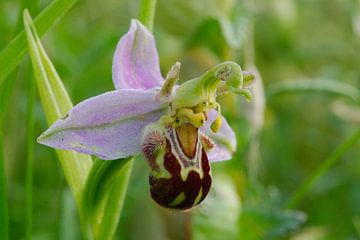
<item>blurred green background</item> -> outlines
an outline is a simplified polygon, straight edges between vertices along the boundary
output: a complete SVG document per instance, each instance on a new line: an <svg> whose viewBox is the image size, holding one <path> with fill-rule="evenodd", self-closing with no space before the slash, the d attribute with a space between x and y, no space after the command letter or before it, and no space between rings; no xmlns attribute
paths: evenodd
<svg viewBox="0 0 360 240"><path fill-rule="evenodd" d="M163 74L177 61L182 62L181 81L196 77L212 66L224 60L235 60L245 69L259 71L253 103L249 104L239 97L230 95L221 98L224 113L237 135L239 149L232 160L212 165L214 187L210 195L200 207L188 213L172 212L156 206L149 197L147 179L149 168L142 156L136 159L116 239L188 239L190 232L194 239L360 239L360 142L355 144L332 166L325 171L293 209L288 209L287 204L296 190L334 150L360 127L360 99L358 95L360 86L360 0L256 0L252 1L220 0L158 0L154 28ZM42 39L45 48L57 69L74 103L113 89L111 78L112 56L119 38L127 31L131 18L137 18L139 1L111 0L78 2ZM27 55L17 69L0 85L2 122L11 239L24 239L26 151L26 119L29 82L33 80L32 69ZM54 150L35 143L33 203L33 239L80 239L76 210ZM1 0L0 5L0 49L4 49L22 25L17 27L22 0ZM38 98L35 107L36 137L48 127ZM34 17L52 1L38 0L32 12ZM287 85L299 82L301 90L288 91Z"/></svg>

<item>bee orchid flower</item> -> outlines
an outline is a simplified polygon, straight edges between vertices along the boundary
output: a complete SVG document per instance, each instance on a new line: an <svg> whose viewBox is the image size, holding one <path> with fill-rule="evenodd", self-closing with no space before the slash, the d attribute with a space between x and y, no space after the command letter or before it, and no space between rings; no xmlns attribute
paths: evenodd
<svg viewBox="0 0 360 240"><path fill-rule="evenodd" d="M96 96L79 103L65 116L59 119L37 139L39 143L55 148L74 150L81 153L96 155L99 159L112 160L132 156L143 153L149 164L151 171L149 178L151 196L158 203L164 207L177 209L188 209L197 205L206 197L211 185L211 172L209 162L214 162L230 159L236 147L236 136L226 121L221 115L220 106L216 101L216 96L223 93L232 92L245 95L248 99L252 96L246 86L255 78L252 74L241 71L240 66L233 62L224 62L197 78L187 81L181 85L176 85L179 77L180 64L176 63L170 70L165 79L161 75L158 55L153 35L138 20L132 20L129 31L120 39L114 55L112 68L115 90Z"/></svg>

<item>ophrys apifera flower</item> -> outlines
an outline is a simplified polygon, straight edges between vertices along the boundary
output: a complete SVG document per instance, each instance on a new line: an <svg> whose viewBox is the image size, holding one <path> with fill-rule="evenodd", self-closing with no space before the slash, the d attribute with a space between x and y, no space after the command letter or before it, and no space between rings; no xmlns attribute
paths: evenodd
<svg viewBox="0 0 360 240"><path fill-rule="evenodd" d="M224 62L197 78L187 81L181 85L176 85L179 76L180 64L176 63L170 70L165 79L161 76L158 57L154 39L151 33L137 20L132 20L130 29L120 40L116 49L113 61L113 80L116 90L105 93L86 100L78 104L65 116L57 121L37 139L41 143L56 148L73 150L83 153L95 155L101 159L112 160L136 155L142 152L149 163L151 170L149 179L151 196L156 202L165 207L179 209L188 209L198 204L206 197L211 185L211 172L209 162L225 160L230 159L236 147L236 139L233 131L221 115L220 106L216 101L217 94L231 92L245 95L249 99L251 95L245 86L253 79L253 75L242 72L239 65L233 62Z"/></svg>

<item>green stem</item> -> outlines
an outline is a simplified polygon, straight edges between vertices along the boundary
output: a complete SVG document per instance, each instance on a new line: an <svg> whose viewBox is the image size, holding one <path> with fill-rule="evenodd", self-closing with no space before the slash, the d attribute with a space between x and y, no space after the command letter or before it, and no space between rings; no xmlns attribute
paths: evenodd
<svg viewBox="0 0 360 240"><path fill-rule="evenodd" d="M8 206L6 194L6 182L5 169L4 164L5 164L4 160L3 141L2 123L2 119L0 117L0 239L8 239L9 235L8 216Z"/></svg>
<svg viewBox="0 0 360 240"><path fill-rule="evenodd" d="M360 140L360 129L358 129L355 133L335 150L333 154L323 161L322 163L315 171L295 192L290 200L287 205L288 208L295 208L298 204L304 197L304 196L311 188L315 183L330 167L336 163L345 152L349 149L359 140Z"/></svg>
<svg viewBox="0 0 360 240"><path fill-rule="evenodd" d="M6 191L5 161L4 151L3 144L3 136L2 123L4 116L6 107L12 91L15 82L16 74L14 73L8 78L12 81L6 81L6 83L2 85L2 88L0 88L0 239L8 239L9 237L8 207ZM19 8L19 16L16 24L15 31L15 35L21 30L22 26L22 11L27 7L34 9L34 0L23 0ZM29 239L31 238L31 228L28 226L31 226L31 218L32 208L28 208L33 204L29 199L28 186L26 187L27 191L26 218L26 238ZM28 175L29 167L27 167L27 178L26 183L28 184L28 177L33 177ZM34 99L30 97L29 106L31 105L30 102ZM28 154L32 159L32 154L29 155L29 147L28 149ZM29 135L32 135L28 133L28 144L29 142ZM32 132L33 127L29 128ZM31 83L31 87L35 84ZM30 157L28 160L28 165L29 163ZM28 120L28 126L30 125ZM32 110L29 112L33 112ZM34 87L31 88L34 89Z"/></svg>
<svg viewBox="0 0 360 240"><path fill-rule="evenodd" d="M152 32L153 28L154 19L155 15L155 11L157 0L141 0L140 7L139 20L147 27L150 32Z"/></svg>
<svg viewBox="0 0 360 240"><path fill-rule="evenodd" d="M134 159L132 158L128 160L124 159L118 160L121 166L121 170L116 173L117 176L112 180L107 192L105 199L105 208L101 211L101 215L96 219L102 219L100 224L93 225L94 229L94 240L113 239L115 234L116 230L122 211L126 195L130 177L132 172Z"/></svg>
<svg viewBox="0 0 360 240"><path fill-rule="evenodd" d="M7 77L5 81L0 87L0 117L2 120L6 111L7 105L7 104L13 91L13 86L14 88L15 81L17 74L18 73L14 71ZM22 30L23 26L23 17L22 13L25 8L30 8L33 12L35 8L35 0L22 0L22 1L19 8L19 14L15 29L13 38Z"/></svg>
<svg viewBox="0 0 360 240"><path fill-rule="evenodd" d="M261 155L260 157L260 140L258 134L252 136L252 138L250 142L247 162L248 166L249 184L255 187L258 182L259 169ZM244 58L245 68L248 70L254 70L255 66L255 60L254 29L254 18L251 18L248 25L248 31L245 38L244 43L243 52L244 50ZM244 5L245 9L249 12L253 11L255 5L254 0L245 0ZM259 109L256 109L257 105L253 103L254 112ZM255 101L259 101L258 100L255 96ZM261 81L259 78L257 81ZM260 96L264 98L266 96Z"/></svg>
<svg viewBox="0 0 360 240"><path fill-rule="evenodd" d="M32 239L32 227L33 199L32 195L33 189L33 170L34 148L34 141L35 137L34 130L35 123L34 116L34 109L36 93L36 86L34 81L32 77L29 77L28 100L27 126L27 155L26 178L26 218L25 216L26 222L26 239Z"/></svg>
<svg viewBox="0 0 360 240"><path fill-rule="evenodd" d="M19 10L18 17L15 29L13 38L23 30L23 14L24 9L29 9L29 12L33 15L35 15L35 11L37 8L35 7L36 1L37 0L22 0L20 6L19 5Z"/></svg>
<svg viewBox="0 0 360 240"><path fill-rule="evenodd" d="M29 85L28 90L27 123L27 150L26 177L25 181L26 193L26 199L25 228L26 234L25 236L27 240L32 240L32 226L33 204L33 171L34 149L34 142L35 136L34 132L35 124L35 117L34 113L36 94L36 87L34 79L29 73L28 82ZM22 24L22 15L23 10L27 8L34 13L35 9L35 0L23 0L20 9L18 22L21 30ZM27 61L26 67L30 66ZM31 72L26 68L27 73Z"/></svg>
<svg viewBox="0 0 360 240"><path fill-rule="evenodd" d="M190 211L182 213L184 214L184 240L191 240L193 235L192 230L192 212Z"/></svg>

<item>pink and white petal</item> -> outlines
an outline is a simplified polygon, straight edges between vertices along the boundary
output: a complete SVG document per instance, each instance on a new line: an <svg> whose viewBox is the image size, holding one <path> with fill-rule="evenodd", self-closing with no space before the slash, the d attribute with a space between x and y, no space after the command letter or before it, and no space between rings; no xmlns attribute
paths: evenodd
<svg viewBox="0 0 360 240"><path fill-rule="evenodd" d="M208 113L208 118L204 125L200 130L202 132L211 138L215 144L215 145L207 154L210 162L215 162L227 160L231 159L233 154L236 149L237 143L235 134L232 129L227 122L225 118L222 117L222 124L218 132L215 133L211 131L210 127L212 122L216 119L218 113L214 109Z"/></svg>
<svg viewBox="0 0 360 240"><path fill-rule="evenodd" d="M146 29L146 27L137 20L132 20L129 31L121 38L118 44L113 58L112 73L114 85L116 89L150 89L156 87L160 87L163 83L164 80L160 72L159 59L153 35Z"/></svg>
<svg viewBox="0 0 360 240"><path fill-rule="evenodd" d="M71 149L83 153L95 155L102 159L115 159L122 158L134 155L140 152L140 143L141 133L144 127L150 123L158 120L167 110L167 106L155 100L157 92L152 90L145 91L141 90L130 89L126 90L119 90L108 92L98 96L85 100L74 107L67 116L58 120L38 138L38 142L51 147L62 149Z"/></svg>

